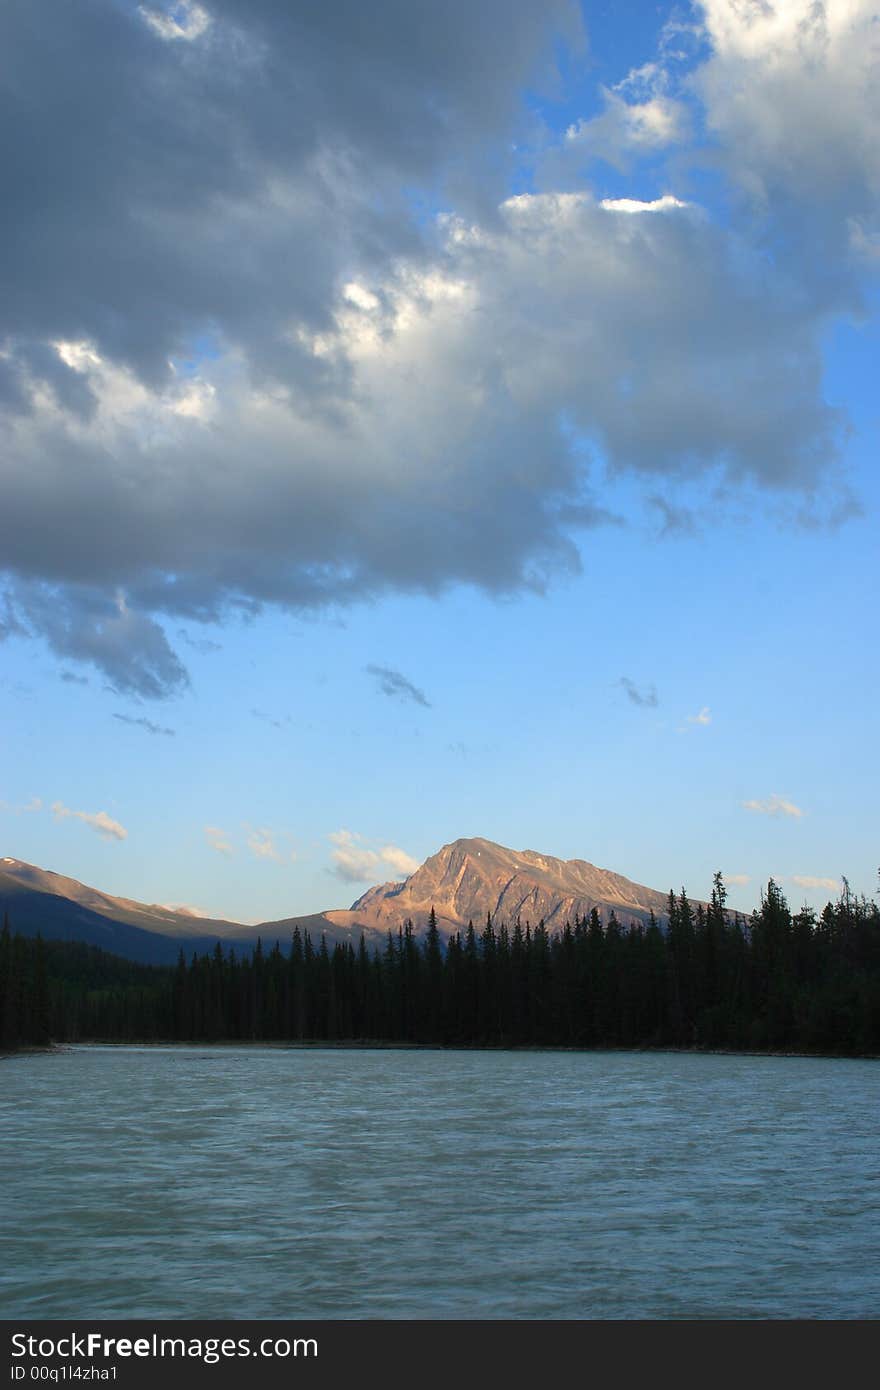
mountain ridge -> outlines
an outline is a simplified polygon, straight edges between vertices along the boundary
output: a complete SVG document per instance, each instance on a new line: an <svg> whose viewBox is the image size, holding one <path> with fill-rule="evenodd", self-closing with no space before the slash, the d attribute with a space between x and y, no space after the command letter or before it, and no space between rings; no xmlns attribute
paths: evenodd
<svg viewBox="0 0 880 1390"><path fill-rule="evenodd" d="M287 945L294 928L309 932L316 943L323 935L331 949L337 942L356 944L363 935L369 948L383 945L389 931L398 931L409 918L418 935L425 930L432 907L443 939L466 928L470 921L480 928L489 915L495 923L543 925L552 933L597 909L605 921L613 909L623 926L655 918L662 926L667 915L667 895L582 859L565 860L533 850L514 851L480 836L449 841L405 879L371 886L347 909L333 909L249 925L218 918L199 918L185 911L108 894L66 876L11 858L0 859L0 909L9 911L13 929L58 939L81 940L144 961L174 961L180 950L204 952L218 941L250 950L260 940Z"/></svg>

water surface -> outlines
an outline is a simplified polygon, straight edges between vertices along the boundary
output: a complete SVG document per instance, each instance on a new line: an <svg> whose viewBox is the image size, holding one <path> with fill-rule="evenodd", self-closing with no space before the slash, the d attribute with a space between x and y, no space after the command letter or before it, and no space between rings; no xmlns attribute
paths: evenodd
<svg viewBox="0 0 880 1390"><path fill-rule="evenodd" d="M299 1049L216 1047L76 1047L60 1054L17 1057L0 1064L0 1131L5 1259L0 1270L0 1315L45 1318L865 1318L880 1315L880 1062L856 1060L643 1053Z"/></svg>

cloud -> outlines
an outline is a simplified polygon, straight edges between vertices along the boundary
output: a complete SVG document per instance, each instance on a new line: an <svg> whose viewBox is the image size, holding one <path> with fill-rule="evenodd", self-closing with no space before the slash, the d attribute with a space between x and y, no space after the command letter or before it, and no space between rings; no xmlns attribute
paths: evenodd
<svg viewBox="0 0 880 1390"><path fill-rule="evenodd" d="M203 919L211 917L212 914L200 908L191 905L179 903L163 903L157 905L164 910L176 913L196 919Z"/></svg>
<svg viewBox="0 0 880 1390"><path fill-rule="evenodd" d="M880 148L873 7L865 1L775 6L703 0L703 51L683 74L671 44L605 94L603 111L559 143L578 176L508 198L523 133L522 88L549 90L560 37L571 53L582 41L576 7L565 0L448 0L440 7L376 0L368 9L249 0L138 6L0 7L0 44L16 56L16 82L4 91L4 127L18 132L1 171L9 214L0 227L6 290L0 310L0 408L5 477L0 542L10 602L0 632L30 632L62 659L96 667L116 690L154 700L184 691L188 675L166 632L272 606L318 611L391 593L439 594L460 583L497 595L539 590L579 568L584 534L611 521L614 482L630 473L651 497L672 480L704 480L811 501L839 493L838 456L847 421L824 400L822 346L832 316L859 310L877 233ZM688 168L709 146L726 212L718 221L693 201ZM626 197L606 199L591 191L590 162L602 157L636 170Z"/></svg>
<svg viewBox="0 0 880 1390"><path fill-rule="evenodd" d="M249 832L247 843L248 847L256 858L269 859L276 861L280 861L280 856L275 846L271 831L267 829L255 829Z"/></svg>
<svg viewBox="0 0 880 1390"><path fill-rule="evenodd" d="M374 882L383 865L392 868L398 878L406 878L419 867L419 863L404 851L393 845L386 845L377 849L370 848L359 834L344 829L328 834L328 839L336 846L331 855L333 866L330 872L345 882Z"/></svg>
<svg viewBox="0 0 880 1390"><path fill-rule="evenodd" d="M625 691L630 701L640 707L655 707L659 704L656 689L653 685L648 687L638 688L627 676L622 676L618 683Z"/></svg>
<svg viewBox="0 0 880 1390"><path fill-rule="evenodd" d="M599 204L602 208L611 211L632 214L664 212L674 209L686 208L689 204L667 193L658 199L650 201L643 201L630 198L604 199Z"/></svg>
<svg viewBox="0 0 880 1390"><path fill-rule="evenodd" d="M724 884L736 886L745 886L751 882L751 876L746 874L739 873L737 874L724 874Z"/></svg>
<svg viewBox="0 0 880 1390"><path fill-rule="evenodd" d="M696 536L698 528L694 512L689 508L672 504L669 500L658 494L648 496L647 502L660 513L661 523L659 534L661 538L682 537Z"/></svg>
<svg viewBox="0 0 880 1390"><path fill-rule="evenodd" d="M374 871L380 862L378 854L373 850L359 846L360 836L345 829L328 834L330 841L337 846L332 852L331 857L333 864L332 872L339 878L347 882L359 882L370 881L374 876Z"/></svg>
<svg viewBox="0 0 880 1390"><path fill-rule="evenodd" d="M184 644L203 655L210 654L222 650L222 644L211 639L205 638L193 638L185 629L179 628L177 631L177 635Z"/></svg>
<svg viewBox="0 0 880 1390"><path fill-rule="evenodd" d="M132 610L120 590L107 597L94 590L61 590L51 585L28 580L15 583L11 589L10 600L23 630L43 637L53 652L60 657L89 663L104 674L115 692L149 698L161 698L177 693L189 683L187 673L170 646L161 625L149 616Z"/></svg>
<svg viewBox="0 0 880 1390"><path fill-rule="evenodd" d="M419 862L400 848L392 845L386 845L379 850L379 858L381 862L390 865L399 875L407 877L414 873L419 867Z"/></svg>
<svg viewBox="0 0 880 1390"><path fill-rule="evenodd" d="M657 153L687 140L690 134L691 118L687 103L669 94L671 74L666 61L648 62L634 70L612 88L604 87L600 90L605 109L598 116L574 123L566 132L567 154L595 154L622 170L628 170L638 157Z"/></svg>
<svg viewBox="0 0 880 1390"><path fill-rule="evenodd" d="M182 40L193 41L202 35L210 23L210 16L206 10L191 0L179 0L173 13L164 13L160 10L145 6L139 6L139 13L150 28L161 38L167 40Z"/></svg>
<svg viewBox="0 0 880 1390"><path fill-rule="evenodd" d="M798 819L802 817L805 812L789 800L778 795L774 794L762 800L750 800L742 802L744 808L755 813L773 816L783 816Z"/></svg>
<svg viewBox="0 0 880 1390"><path fill-rule="evenodd" d="M860 259L859 234L870 236L876 230L880 187L880 107L875 83L880 44L874 0L786 0L786 4L741 4L736 0L701 0L704 32L712 51L693 77L693 87L704 104L706 124L725 172L753 209L772 219L785 241L784 250L806 268L813 284L824 278L828 289L838 288Z"/></svg>
<svg viewBox="0 0 880 1390"><path fill-rule="evenodd" d="M1 595L0 600L0 642L15 636L28 636L27 631L20 623L16 616L9 595Z"/></svg>
<svg viewBox="0 0 880 1390"><path fill-rule="evenodd" d="M370 664L364 669L370 674L377 678L379 689L386 695L410 701L430 709L430 704L423 692L399 672L389 667Z"/></svg>
<svg viewBox="0 0 880 1390"><path fill-rule="evenodd" d="M117 821L113 819L104 811L93 813L68 808L60 801L55 801L50 808L56 820L61 820L73 817L86 824L103 838L108 840L115 839L123 842L128 836L128 831Z"/></svg>
<svg viewBox="0 0 880 1390"><path fill-rule="evenodd" d="M292 863L296 862L297 856L296 851L290 848L284 849L279 846L279 839L290 839L285 834L280 835L269 828L253 828L245 823L245 829L247 833L247 846L255 858L274 862L280 864Z"/></svg>
<svg viewBox="0 0 880 1390"><path fill-rule="evenodd" d="M87 685L90 683L88 677L69 671L65 670L60 673L60 679L63 683L72 684Z"/></svg>
<svg viewBox="0 0 880 1390"><path fill-rule="evenodd" d="M226 857L231 857L234 853L234 848L231 839L226 831L218 827L212 826L204 826L204 834L207 842L212 850Z"/></svg>
<svg viewBox="0 0 880 1390"><path fill-rule="evenodd" d="M822 889L834 892L840 892L842 888L840 880L829 877L818 877L806 875L793 875L791 881L798 886L805 889Z"/></svg>
<svg viewBox="0 0 880 1390"><path fill-rule="evenodd" d="M114 712L113 717L117 720L126 724L142 728L152 735L175 736L175 730L155 723L144 717L134 717Z"/></svg>
<svg viewBox="0 0 880 1390"><path fill-rule="evenodd" d="M700 726L707 726L711 724L712 720L709 708L703 706L697 715L689 715L685 718L688 724Z"/></svg>

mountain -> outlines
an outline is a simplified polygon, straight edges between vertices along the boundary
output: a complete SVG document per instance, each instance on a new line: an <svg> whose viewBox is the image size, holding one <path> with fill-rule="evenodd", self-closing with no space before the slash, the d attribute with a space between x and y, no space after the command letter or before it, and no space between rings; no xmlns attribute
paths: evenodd
<svg viewBox="0 0 880 1390"><path fill-rule="evenodd" d="M357 943L363 933L371 945L374 933L369 929L331 923L322 913L251 925L207 918L159 904L148 904L108 894L68 877L10 857L0 859L0 915L8 913L11 929L26 936L41 934L45 939L79 941L145 964L174 964L182 948L187 956L212 949L217 940L249 952L260 938L270 949L277 939L286 947L295 926L308 931L317 946L323 933L331 948L337 941Z"/></svg>
<svg viewBox="0 0 880 1390"><path fill-rule="evenodd" d="M0 859L0 913L7 910L13 931L55 939L81 941L144 963L174 963L182 947L186 955L208 952L218 940L250 952L259 937L269 949L278 940L286 949L295 927L309 932L316 947L324 935L329 947L365 937L368 949L383 947L388 930L395 931L410 917L418 933L425 929L432 906L443 937L466 928L470 920L480 930L489 912L496 923L543 923L552 932L597 908L605 920L612 909L625 927L633 920L648 921L652 910L659 921L666 921L667 896L582 860L562 860L530 850L513 851L483 838L458 839L432 856L404 882L389 882L369 889L349 908L249 925L199 917L180 909L113 896L74 880L12 858Z"/></svg>
<svg viewBox="0 0 880 1390"><path fill-rule="evenodd" d="M20 861L0 860L0 916L7 914L11 930L24 936L42 935L44 939L82 942L145 964L173 964L180 948L191 949L195 943L185 940L177 940L123 921L113 920L69 898L31 886L14 875L3 871L11 861L16 867Z"/></svg>
<svg viewBox="0 0 880 1390"><path fill-rule="evenodd" d="M541 919L549 931L561 930L564 924L597 908L605 919L612 909L625 927L632 920L648 922L652 909L658 920L666 921L667 895L581 860L562 860L530 850L513 851L483 838L458 839L432 856L403 883L388 883L369 889L346 912L328 911L325 915L335 926L365 926L385 932L411 917L417 930L424 929L433 906L441 933L446 936L467 926L468 920L481 929L489 912L496 923L530 922L535 927Z"/></svg>
<svg viewBox="0 0 880 1390"><path fill-rule="evenodd" d="M223 920L203 918L193 913L156 904L150 905L111 895L49 870L45 870L15 859L0 859L0 872L13 879L23 887L40 893L58 896L112 921L136 926L148 932L189 939L208 937L213 939L244 930L251 934L252 928L244 929L238 924Z"/></svg>

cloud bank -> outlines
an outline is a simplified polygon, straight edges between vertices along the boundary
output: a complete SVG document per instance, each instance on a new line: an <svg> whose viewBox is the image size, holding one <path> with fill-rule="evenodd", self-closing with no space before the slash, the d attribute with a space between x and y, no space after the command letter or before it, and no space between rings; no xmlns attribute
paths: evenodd
<svg viewBox="0 0 880 1390"><path fill-rule="evenodd" d="M861 311L880 250L880 99L877 94L878 27L868 0L758 5L702 0L700 43L684 66L670 46L605 93L605 113L559 137L560 159L581 161L553 187L516 193L512 146L525 125L521 89L555 81L554 46L580 51L578 10L566 0L448 0L444 6L227 0L142 8L97 0L84 7L4 6L0 42L16 63L0 99L3 128L18 132L0 155L7 215L0 227L0 435L3 499L0 534L6 588L0 637L39 636L60 660L95 666L118 692L154 699L184 691L189 677L167 631L271 604L312 609L400 592L435 594L462 582L499 595L540 588L577 568L585 532L616 520L605 480L634 474L656 506L668 479L702 479L799 498L808 508L832 485L845 421L823 399L821 340L832 315ZM723 223L675 187L676 172L710 151L731 208ZM601 159L632 172L632 196L604 200L592 191L591 171ZM657 160L668 157L668 186L655 193Z"/></svg>

